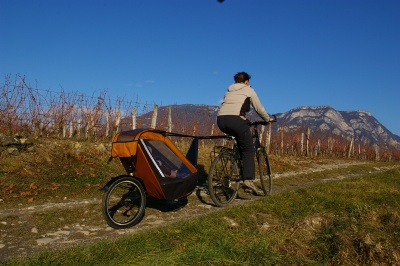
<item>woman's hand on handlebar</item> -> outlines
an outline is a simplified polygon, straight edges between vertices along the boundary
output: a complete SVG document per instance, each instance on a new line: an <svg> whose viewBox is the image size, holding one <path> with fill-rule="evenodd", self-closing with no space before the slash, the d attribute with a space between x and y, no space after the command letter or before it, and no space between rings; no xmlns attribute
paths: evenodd
<svg viewBox="0 0 400 266"><path fill-rule="evenodd" d="M276 115L273 115L271 116L269 121L258 121L252 122L248 125L252 126L265 125L266 125L270 123L276 122L277 120Z"/></svg>
<svg viewBox="0 0 400 266"><path fill-rule="evenodd" d="M272 115L272 118L271 116L269 121L268 122L270 123L278 121L277 120L276 115Z"/></svg>

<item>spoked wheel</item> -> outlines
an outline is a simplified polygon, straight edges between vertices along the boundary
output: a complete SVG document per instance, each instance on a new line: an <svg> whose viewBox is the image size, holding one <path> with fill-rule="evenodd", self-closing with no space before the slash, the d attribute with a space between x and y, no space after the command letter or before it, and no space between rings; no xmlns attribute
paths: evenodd
<svg viewBox="0 0 400 266"><path fill-rule="evenodd" d="M140 221L144 214L146 202L146 198L145 191L141 183L137 179L127 176L114 181L105 193L103 197L103 215L108 225L117 229L122 229L130 227L136 224Z"/></svg>
<svg viewBox="0 0 400 266"><path fill-rule="evenodd" d="M259 171L258 175L260 179L262 189L264 193L264 195L268 195L272 193L272 173L268 156L265 150L261 150L257 152L257 158Z"/></svg>
<svg viewBox="0 0 400 266"><path fill-rule="evenodd" d="M235 161L232 156L221 154L215 158L212 164L209 172L208 181L208 188L210 196L212 200L217 206L221 207L231 202L236 198L238 190L240 177L236 161Z"/></svg>

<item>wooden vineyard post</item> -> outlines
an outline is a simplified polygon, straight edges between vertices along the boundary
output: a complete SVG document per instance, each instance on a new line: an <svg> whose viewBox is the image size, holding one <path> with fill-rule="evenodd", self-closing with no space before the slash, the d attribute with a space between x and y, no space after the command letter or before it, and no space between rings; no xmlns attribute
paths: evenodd
<svg viewBox="0 0 400 266"><path fill-rule="evenodd" d="M66 137L66 122L63 122L62 129L62 138L65 139Z"/></svg>
<svg viewBox="0 0 400 266"><path fill-rule="evenodd" d="M378 144L374 144L375 148L374 146L375 150L375 160L378 161L380 160L379 148Z"/></svg>
<svg viewBox="0 0 400 266"><path fill-rule="evenodd" d="M96 127L94 119L94 115L90 115L90 119L91 135L92 137L96 137Z"/></svg>
<svg viewBox="0 0 400 266"><path fill-rule="evenodd" d="M152 117L151 124L151 128L156 128L156 124L158 112L158 104L157 106L155 103Z"/></svg>
<svg viewBox="0 0 400 266"><path fill-rule="evenodd" d="M267 152L268 154L270 150L271 136L272 129L272 125L270 122L268 125L268 130L266 144Z"/></svg>
<svg viewBox="0 0 400 266"><path fill-rule="evenodd" d="M85 135L85 139L88 139L89 135L89 121L87 121L86 124Z"/></svg>
<svg viewBox="0 0 400 266"><path fill-rule="evenodd" d="M306 155L308 158L309 154L309 142L310 132L310 128L307 128L306 139Z"/></svg>
<svg viewBox="0 0 400 266"><path fill-rule="evenodd" d="M77 136L79 140L81 132L81 127L82 121L79 117L77 127Z"/></svg>
<svg viewBox="0 0 400 266"><path fill-rule="evenodd" d="M136 112L136 108L134 106L132 109L132 128L133 130L136 129L136 120L137 120L136 116L137 116Z"/></svg>
<svg viewBox="0 0 400 266"><path fill-rule="evenodd" d="M354 138L353 136L350 142L348 154L348 158L350 158L353 152L352 153L353 149L354 143Z"/></svg>
<svg viewBox="0 0 400 266"><path fill-rule="evenodd" d="M170 105L168 109L168 132L172 132L172 106Z"/></svg>
<svg viewBox="0 0 400 266"><path fill-rule="evenodd" d="M116 134L119 130L120 121L121 117L120 118L121 112L120 108L118 108L116 116L115 126L115 130L114 134Z"/></svg>
<svg viewBox="0 0 400 266"><path fill-rule="evenodd" d="M73 121L70 120L69 125L69 138L72 138L73 134Z"/></svg>
<svg viewBox="0 0 400 266"><path fill-rule="evenodd" d="M108 110L106 112L106 127L105 131L106 129L105 136L108 137L109 137L109 135L110 125L109 127L110 114Z"/></svg>

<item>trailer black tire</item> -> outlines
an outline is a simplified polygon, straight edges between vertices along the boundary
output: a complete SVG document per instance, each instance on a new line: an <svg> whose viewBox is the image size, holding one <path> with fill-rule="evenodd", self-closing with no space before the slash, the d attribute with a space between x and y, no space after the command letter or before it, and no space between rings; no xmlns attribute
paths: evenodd
<svg viewBox="0 0 400 266"><path fill-rule="evenodd" d="M123 229L131 227L140 222L144 215L146 203L146 194L143 186L138 179L131 176L124 176L114 181L107 189L103 196L103 215L108 225L116 229Z"/></svg>

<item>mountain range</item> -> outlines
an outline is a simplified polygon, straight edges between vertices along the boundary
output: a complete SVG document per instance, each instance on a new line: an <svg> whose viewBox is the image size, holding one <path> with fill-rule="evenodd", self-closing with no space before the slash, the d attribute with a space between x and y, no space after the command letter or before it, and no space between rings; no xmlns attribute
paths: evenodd
<svg viewBox="0 0 400 266"><path fill-rule="evenodd" d="M400 148L400 137L392 133L379 122L372 114L367 111L362 110L356 111L338 111L331 107L327 106L319 106L315 107L307 106L293 108L289 111L278 115L278 120L281 126L285 126L289 128L295 128L301 126L305 126L315 130L315 129L332 134L340 135L349 138L353 137L361 141L368 140L370 143Z"/></svg>
<svg viewBox="0 0 400 266"><path fill-rule="evenodd" d="M400 137L392 133L367 111L338 111L329 106L304 106L295 108L283 113L276 114L278 122L274 126L288 130L295 130L300 127L303 128L309 128L313 131L317 131L326 132L328 135L333 134L362 141L367 141L372 144L400 149ZM212 124L216 124L216 117L219 106L183 104L181 105L172 105L171 111L174 124L173 132L181 133L175 125L177 120L181 122L179 128L183 128L183 125L196 121L197 131L197 135L208 134ZM169 111L169 106L164 106L158 108L158 116L166 118ZM253 121L259 118L253 109L248 115L249 119ZM151 112L143 115L145 117L151 116Z"/></svg>

